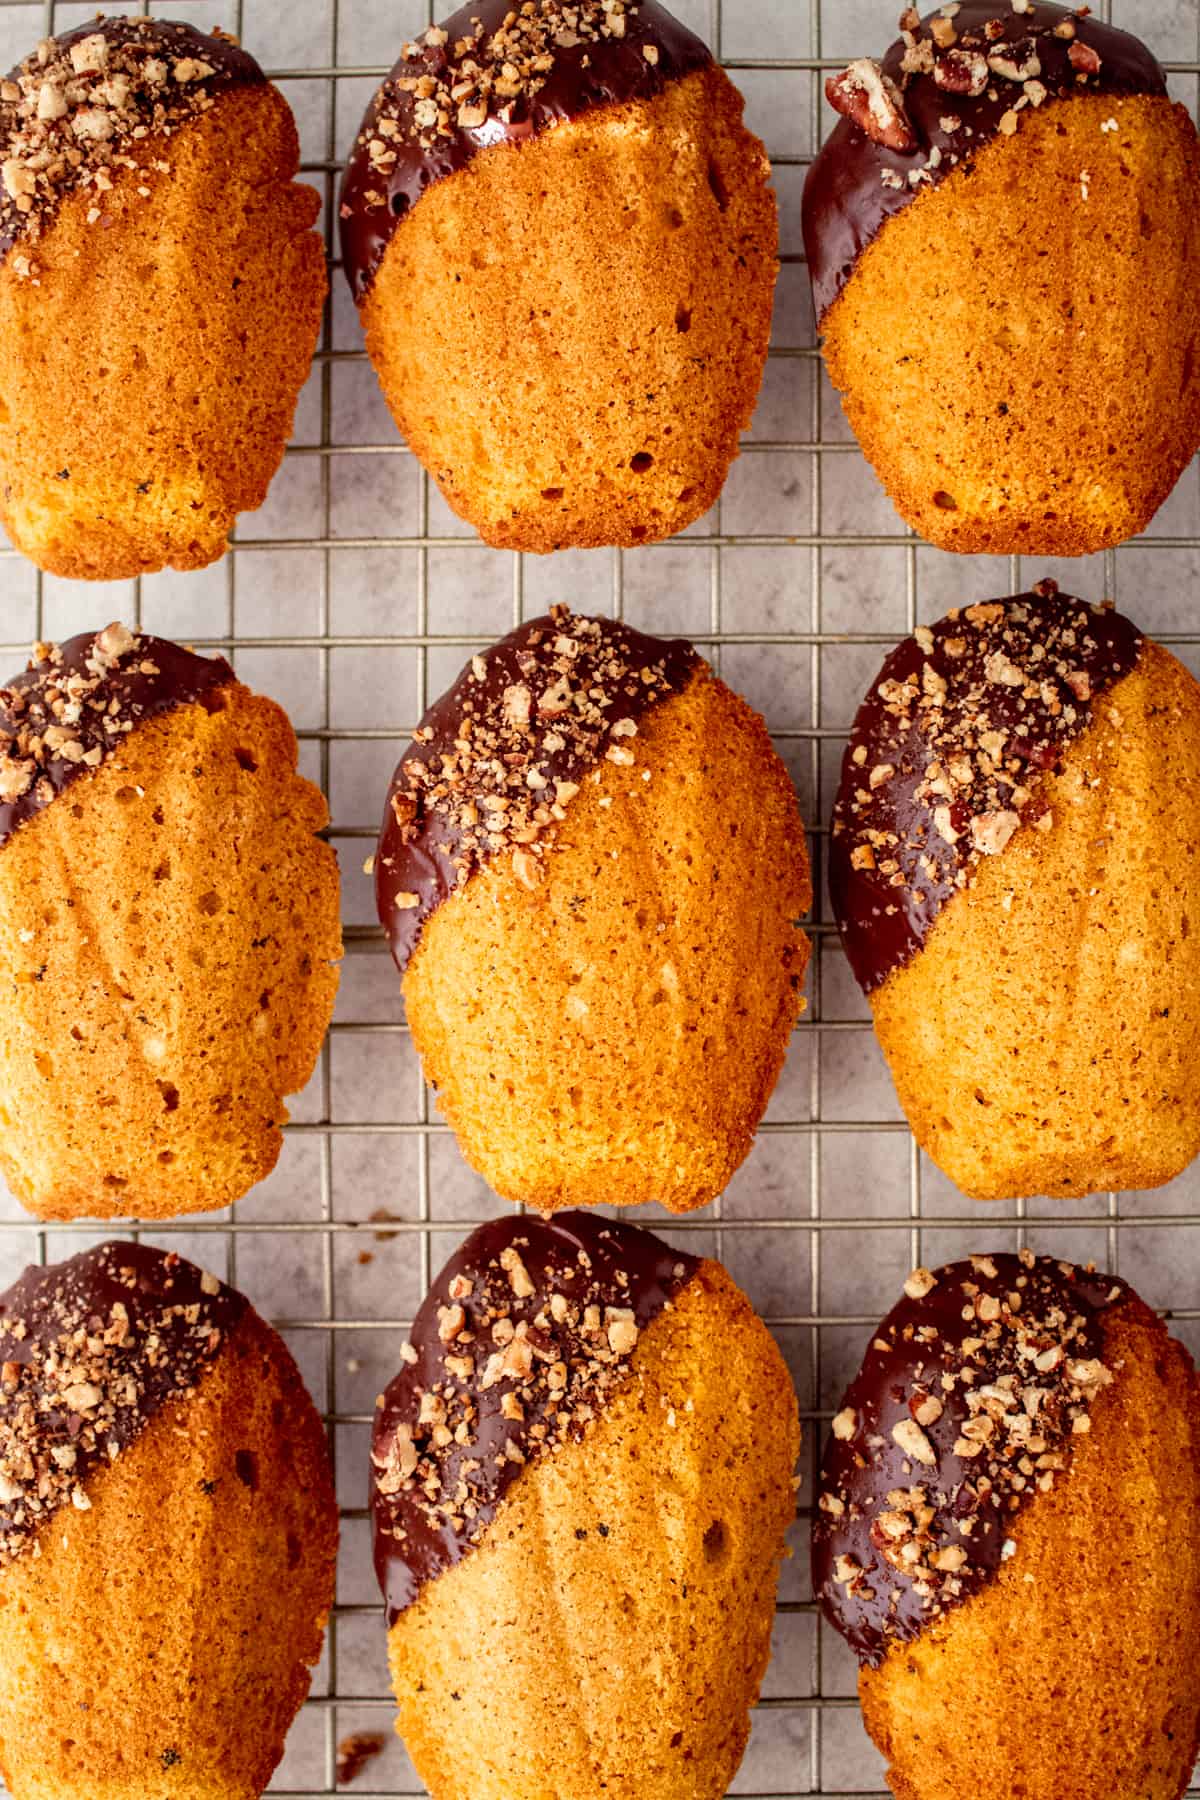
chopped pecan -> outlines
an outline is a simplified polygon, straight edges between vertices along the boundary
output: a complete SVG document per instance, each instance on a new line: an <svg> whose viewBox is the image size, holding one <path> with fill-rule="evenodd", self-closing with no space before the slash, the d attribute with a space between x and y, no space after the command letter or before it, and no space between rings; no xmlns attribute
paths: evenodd
<svg viewBox="0 0 1200 1800"><path fill-rule="evenodd" d="M988 59L978 50L953 49L934 59L933 76L936 85L944 91L973 99L982 94L987 86L989 77Z"/></svg>
<svg viewBox="0 0 1200 1800"><path fill-rule="evenodd" d="M860 127L871 140L897 152L905 153L917 149L917 139L905 110L899 89L874 60L863 58L852 61L843 72L826 80L826 97L833 109Z"/></svg>
<svg viewBox="0 0 1200 1800"><path fill-rule="evenodd" d="M1006 44L989 53L987 60L991 71L1007 80L1022 83L1040 76L1042 67L1036 42L1031 36L1015 42Z"/></svg>

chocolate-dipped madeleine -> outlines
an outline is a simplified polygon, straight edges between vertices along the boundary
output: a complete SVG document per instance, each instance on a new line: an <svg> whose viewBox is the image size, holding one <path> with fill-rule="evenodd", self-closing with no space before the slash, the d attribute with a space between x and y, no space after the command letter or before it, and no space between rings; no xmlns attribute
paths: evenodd
<svg viewBox="0 0 1200 1800"><path fill-rule="evenodd" d="M910 6L900 19L902 34L880 63L862 57L828 80L825 92L841 118L811 168L803 197L805 241L826 362L856 436L903 517L930 542L954 551L1075 556L1117 544L1146 528L1200 443L1200 149L1190 113L1169 99L1164 71L1143 43L1088 11L1026 0L962 0L923 19Z"/></svg>
<svg viewBox="0 0 1200 1800"><path fill-rule="evenodd" d="M742 125L743 99L702 43L654 0L474 0L404 51L366 114L341 187L342 258L366 331L367 345L396 422L452 507L494 545L543 552L567 546L636 545L679 532L714 504L754 408L767 349L777 264L777 218L763 145Z"/></svg>
<svg viewBox="0 0 1200 1800"><path fill-rule="evenodd" d="M100 17L39 45L0 85L0 516L15 545L44 569L71 578L120 579L163 568L194 569L221 556L237 513L261 506L289 436L297 397L310 368L327 285L315 190L294 183L300 152L293 116L282 94L231 37L157 19Z"/></svg>
<svg viewBox="0 0 1200 1800"><path fill-rule="evenodd" d="M581 1800L719 1800L738 1769L769 1650L775 1590L786 1531L794 1516L799 1426L794 1391L775 1343L721 1265L682 1254L646 1232L581 1212L547 1221L510 1215L475 1231L444 1268L418 1313L400 1372L379 1403L373 1443L375 1563L388 1608L390 1662L402 1736L434 1800L511 1800L514 1795ZM564 1706L564 1669L570 1669L570 1706Z"/></svg>
<svg viewBox="0 0 1200 1800"><path fill-rule="evenodd" d="M867 1728L889 1763L888 1781L898 1800L961 1800L965 1794L1019 1795L1029 1800L1178 1800L1188 1786L1200 1744L1200 1681L1190 1649L1200 1629L1200 1391L1190 1357L1132 1290L1116 1279L1022 1250L912 1272L903 1298L879 1328L838 1413L825 1452L813 1539L813 1593L860 1660L859 1693Z"/></svg>
<svg viewBox="0 0 1200 1800"><path fill-rule="evenodd" d="M115 624L59 645L39 644L28 669L0 690L0 1171L20 1201L44 1218L158 1216L225 1207L272 1169L280 1150L284 1100L308 1080L332 1012L341 946L336 857L314 834L328 822L323 796L296 773L297 740L282 709L238 683L229 665Z"/></svg>
<svg viewBox="0 0 1200 1800"><path fill-rule="evenodd" d="M29 1269L0 1300L0 1768L13 1800L257 1800L279 1760L286 1731L307 1692L334 1592L338 1513L322 1424L284 1343L239 1294L184 1260L147 1245L114 1241L53 1267Z"/></svg>
<svg viewBox="0 0 1200 1800"><path fill-rule="evenodd" d="M745 1156L778 1076L801 1002L809 945L798 924L811 902L807 853L793 788L759 718L716 677L688 643L651 638L614 619L581 617L560 606L471 660L454 685L429 711L392 781L374 868L380 917L402 972L407 1014L426 1073L467 1157L501 1196L548 1211L567 1205L657 1202L684 1212L717 1196Z"/></svg>
<svg viewBox="0 0 1200 1800"><path fill-rule="evenodd" d="M865 993L905 1111L921 1146L964 1192L981 1200L1154 1187L1179 1175L1200 1149L1200 864L1192 849L1200 834L1200 688L1185 667L1115 610L1088 606L1044 582L1031 594L965 607L908 638L890 655L858 713L843 764L830 842L830 895L851 967Z"/></svg>

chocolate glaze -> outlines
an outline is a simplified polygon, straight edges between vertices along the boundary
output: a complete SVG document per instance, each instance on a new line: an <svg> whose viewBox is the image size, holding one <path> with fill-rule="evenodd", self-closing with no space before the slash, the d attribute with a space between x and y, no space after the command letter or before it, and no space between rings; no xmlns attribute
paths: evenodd
<svg viewBox="0 0 1200 1800"><path fill-rule="evenodd" d="M833 910L853 973L868 994L919 951L942 908L968 882L981 854L999 853L1021 823L1053 823L1038 801L1038 777L1058 766L1063 752L1090 724L1094 702L1135 666L1143 639L1123 615L1063 595L1048 581L1029 594L956 611L901 643L886 661L856 717L843 762L830 839L829 882Z"/></svg>
<svg viewBox="0 0 1200 1800"><path fill-rule="evenodd" d="M513 10L513 0L472 0L441 25L449 40L444 45L419 43L413 56L401 55L367 112L341 183L339 212L343 264L357 302L363 301L398 223L431 185L465 168L479 151L500 144L518 145L593 108L651 99L669 83L712 63L710 50L654 0L631 0L623 36L600 36L554 47L552 67L535 95L522 94L499 111L490 108L484 121L466 128L451 119L444 134L420 133L414 118L415 95L398 87L399 80L427 75L442 77L462 59L452 57L456 42L472 37L480 20L488 40ZM386 147L398 154L391 168L376 168L369 153L380 119L395 121L399 129ZM539 12L553 14L561 10L561 0L539 0ZM657 52L656 61L647 60L646 46ZM381 203L369 204L370 193L381 195Z"/></svg>
<svg viewBox="0 0 1200 1800"><path fill-rule="evenodd" d="M50 40L55 54L98 34L126 54L121 61L133 69L146 58L204 61L213 72L183 89L150 91L133 81L120 116L120 128L116 136L120 150L127 150L138 127L165 136L179 123L181 110L196 98L212 96L231 87L264 84L267 79L257 62L229 36L202 33L187 23L127 16L109 17L99 16ZM0 259L45 216L47 194L40 194L26 214L0 203ZM18 103L2 102L0 106L0 146L8 146L21 127ZM41 65L36 51L8 74L7 81L17 84L24 73L40 74ZM53 185L59 198L79 183L67 173ZM99 83L105 78L98 72L76 75L74 79L86 85Z"/></svg>
<svg viewBox="0 0 1200 1800"><path fill-rule="evenodd" d="M912 1640L932 1622L982 1588L1014 1552L1013 1516L1069 1465L1075 1422L1113 1375L1102 1366L1106 1319L1133 1295L1119 1280L1025 1253L972 1259L940 1269L924 1296L903 1298L883 1322L846 1397L824 1452L812 1538L812 1585L826 1615L864 1663L876 1668L894 1642ZM988 1406L980 1391L1013 1378L1016 1405L996 1409L996 1434L979 1455L962 1455ZM936 1461L923 1463L893 1438L894 1427L906 1433L929 1395L942 1402L941 1415L919 1428ZM907 1540L919 1549L920 1563L904 1562L906 1508L897 1504L919 1487L930 1518ZM968 1553L962 1567L937 1569L931 1559L948 1551ZM1040 1371L1033 1358L1059 1348L1064 1352L1056 1369ZM999 1317L985 1325L978 1312L996 1301ZM916 1271L910 1281L918 1293L929 1272ZM1021 1400L1038 1394L1032 1415ZM964 1368L974 1375L970 1386L960 1379ZM1011 1310L1011 1295L1019 1295L1020 1311ZM948 1390L941 1377L956 1377Z"/></svg>
<svg viewBox="0 0 1200 1800"><path fill-rule="evenodd" d="M202 32L187 22L128 15L106 17L98 15L69 31L56 33L53 40L57 47L69 46L99 32L114 46L129 46L148 55L201 59L212 66L213 74L204 78L204 85L211 89L225 86L265 83L266 77L258 62L228 34Z"/></svg>
<svg viewBox="0 0 1200 1800"><path fill-rule="evenodd" d="M110 626L100 633L82 634L59 645L38 645L29 667L0 689L0 844L78 778L89 773L120 747L128 733L143 721L195 701L215 710L217 691L236 679L223 658L205 658L162 639L140 634L131 637L131 647L118 657L102 649L103 643L124 644L122 635L110 640L108 634L124 628ZM62 741L56 750L44 734L56 731Z"/></svg>
<svg viewBox="0 0 1200 1800"><path fill-rule="evenodd" d="M701 1265L644 1230L579 1211L565 1211L548 1220L509 1214L476 1230L443 1268L417 1314L403 1367L380 1401L374 1425L372 1505L375 1567L391 1624L415 1601L424 1585L463 1557L480 1540L521 1467L565 1441L579 1439L627 1371L637 1335L660 1314ZM442 1403L445 1436L465 1417L463 1440L436 1447L427 1396ZM464 1314L460 1334L444 1342L456 1307ZM553 1384L554 1366L565 1372L563 1384ZM454 1370L446 1359L467 1359Z"/></svg>
<svg viewBox="0 0 1200 1800"><path fill-rule="evenodd" d="M614 723L637 722L656 701L682 690L701 663L693 647L684 641L652 638L615 619L589 619L560 608L528 622L466 665L453 686L428 711L396 771L387 798L375 863L376 905L398 967L404 973L428 917L491 856L517 845L535 851L539 834L566 816L555 784L576 785L607 756L621 756L611 734ZM513 813L508 829L487 830L464 823L462 797L477 797L481 791L506 798ZM543 713L538 705L565 677L573 696L567 710ZM510 696L519 690L529 694L529 723L515 727L508 710ZM477 762L468 775L463 774L463 720L468 722ZM546 781L540 790L525 786L529 770ZM479 806L480 818L494 823L499 816ZM564 657L558 646L572 641L576 653Z"/></svg>
<svg viewBox="0 0 1200 1800"><path fill-rule="evenodd" d="M928 71L905 77L902 67L907 47L903 37L888 50L881 68L903 91L903 105L917 141L912 151L896 151L876 142L848 118L841 118L809 169L803 200L804 240L818 322L841 293L860 256L890 218L907 207L926 185L938 185L999 134L1001 119L1019 102L1027 106L1022 83L997 76L976 99L946 91ZM1034 37L1046 102L1081 93L1114 96L1167 94L1165 75L1157 60L1138 39L1095 18L1040 2L1016 13L1006 0L964 0L953 22L959 37L952 50L974 47L992 51ZM1067 19L1075 25L1077 43L1094 48L1100 59L1099 73L1085 74L1070 61L1071 41L1054 35L1054 28ZM1000 39L988 43L982 33L990 20L1000 21ZM916 35L919 42L931 43L929 14Z"/></svg>
<svg viewBox="0 0 1200 1800"><path fill-rule="evenodd" d="M176 1255L142 1244L114 1241L88 1250L57 1266L29 1268L0 1300L0 1564L29 1546L38 1527L65 1505L87 1510L88 1478L133 1442L162 1407L189 1395L249 1308L245 1298Z"/></svg>

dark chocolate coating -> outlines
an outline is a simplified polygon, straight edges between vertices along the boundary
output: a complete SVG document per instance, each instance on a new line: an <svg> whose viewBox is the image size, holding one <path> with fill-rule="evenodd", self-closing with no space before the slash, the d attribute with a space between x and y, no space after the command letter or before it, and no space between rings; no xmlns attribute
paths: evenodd
<svg viewBox="0 0 1200 1800"><path fill-rule="evenodd" d="M889 48L881 68L903 91L904 108L917 141L915 149L900 153L876 142L848 118L841 118L810 167L803 196L804 239L817 319L821 321L850 278L860 255L890 218L907 207L927 185L938 185L998 135L1001 120L1023 94L1022 83L996 76L975 99L945 90L926 72L905 79L901 67L906 47L902 38ZM1034 37L1048 104L1073 94L1166 96L1166 76L1156 59L1138 39L1090 15L1081 16L1040 0L1025 13L1014 12L1006 0L965 0L952 22L960 37L953 49L975 48L987 52ZM1094 49L1100 58L1100 70L1083 80L1070 59L1071 41L1054 36L1054 27L1069 18L1076 27L1076 42ZM993 19L1003 27L999 40L987 42L982 29ZM919 38L930 42L929 23L936 13L923 20ZM885 170L901 178L898 186L884 184ZM1014 221L998 220L997 230L1012 228ZM1019 130L1011 154L1021 155ZM944 121L959 121L948 131Z"/></svg>
<svg viewBox="0 0 1200 1800"><path fill-rule="evenodd" d="M473 1232L441 1271L416 1316L410 1340L415 1360L406 1363L382 1397L373 1428L373 1505L375 1570L387 1605L388 1627L415 1601L424 1585L461 1560L483 1533L522 1467L549 1447L533 1430L551 1423L550 1441L580 1438L611 1387L629 1365L627 1354L595 1368L596 1336L583 1333L579 1317L556 1319L550 1311L553 1296L565 1296L576 1313L590 1305L630 1310L640 1333L656 1318L701 1265L645 1230L580 1211L563 1211L548 1220L511 1213ZM448 1447L436 1467L437 1500L430 1502L422 1481L409 1481L390 1494L380 1488L398 1427L417 1428L425 1393L462 1396L475 1410L468 1441ZM487 1362L497 1350L490 1323L498 1314L527 1329L534 1348L534 1383L507 1372L485 1386ZM469 1338L442 1342L439 1316L454 1304L455 1280L471 1282L471 1293L461 1300ZM533 1291L518 1298L500 1259L515 1248ZM573 1369L564 1402L541 1376L557 1360ZM471 1356L474 1370L464 1378L447 1370L447 1356ZM506 1417L503 1404L514 1394L523 1394L523 1418ZM470 1496L470 1514L449 1507L456 1493ZM555 1423L565 1402L571 1416L566 1429Z"/></svg>
<svg viewBox="0 0 1200 1800"><path fill-rule="evenodd" d="M486 673L480 682L473 657L453 685L426 713L418 730L430 735L413 740L398 766L387 797L375 865L377 908L399 970L405 972L426 920L487 858L503 847L463 827L449 806L440 804L436 781L413 781L414 764L439 769L441 757L453 754L464 718L472 722L476 739L502 716L506 691L520 684L530 689L533 700L532 724L520 754L543 774L552 793L555 781L577 782L604 757L610 721L641 718L652 704L685 686L701 661L687 641L652 638L617 620L581 621L599 628L594 643L583 642L571 672L576 691L603 694L599 724L584 723L569 731L556 716L539 720L536 699L556 678L553 651L561 623L549 614L523 624L484 654ZM409 826L401 826L393 803L397 796L410 796L417 810ZM625 673L619 681L610 681L605 667L614 656ZM415 895L418 904L397 908L398 894Z"/></svg>
<svg viewBox="0 0 1200 1800"><path fill-rule="evenodd" d="M1016 787L1030 792L1024 817L1037 818L1037 777L1057 766L1063 751L1089 727L1093 702L1135 666L1143 642L1135 627L1116 610L1096 608L1058 592L1048 582L1042 591L955 612L928 629L930 651L910 636L889 656L857 713L844 757L829 847L829 885L833 911L852 970L867 994L917 954L942 909L967 882L976 858L971 822L1007 803ZM931 678L946 682L941 707L898 719L887 696L912 680L919 695ZM962 755L972 761L973 780L952 795L928 791L928 770ZM979 774L979 739L1002 732L1007 776L998 783ZM1037 683L1011 686L986 677L990 659L998 653L1037 673ZM869 832L882 836L874 868L856 867L852 859ZM947 808L957 841L947 842L935 821ZM896 773L877 787L870 787L871 771L890 766ZM959 655L948 654L947 644L964 646ZM1083 675L1092 698L1081 698Z"/></svg>
<svg viewBox="0 0 1200 1800"><path fill-rule="evenodd" d="M214 72L194 85L208 95L236 86L265 84L266 78L259 64L230 38L203 33L188 23L128 16L97 17L71 30L55 34L53 41L58 50L99 34L115 46L129 47L147 57L193 58L209 64ZM138 122L153 132L155 125L154 106L149 96L140 94L135 86L130 93L129 110L140 115ZM19 214L0 223L0 259L24 236ZM5 136L12 108L0 104L0 141ZM20 66L10 71L7 79L16 82L22 71Z"/></svg>
<svg viewBox="0 0 1200 1800"><path fill-rule="evenodd" d="M959 1455L964 1427L972 1423L965 1396L1012 1373L1045 1395L1034 1421L1059 1466L1069 1457L1072 1441L1062 1372L1072 1363L1102 1358L1106 1317L1134 1296L1120 1280L1026 1253L1026 1262L1009 1253L953 1264L936 1272L936 1285L920 1299L904 1297L881 1324L842 1406L856 1417L852 1436L827 1438L819 1483L820 1499L832 1496L846 1507L839 1517L818 1505L812 1532L812 1588L826 1615L864 1663L876 1668L894 1642L910 1640L992 1580L1003 1562L1014 1516L1022 1506L1036 1501L1038 1460L1046 1451L1027 1456L1033 1472L1019 1491L986 1488L983 1457ZM878 1523L896 1517L888 1498L923 1486L934 1516L928 1527L929 1548L967 1547L970 1559L931 1596L921 1597L912 1574L880 1553L888 1539ZM1012 1292L1022 1295L1021 1315L1050 1327L1035 1336L1041 1346L1066 1345L1061 1370L1042 1375L1014 1352L1012 1332L1002 1329L995 1347L972 1359L964 1348L983 1331L965 1284L976 1294L1005 1302ZM930 1393L943 1402L942 1416L922 1428L937 1464L926 1468L892 1438L893 1427L913 1421L913 1406ZM944 1390L939 1378L967 1366L976 1370L974 1383ZM836 1578L841 1557L851 1558L863 1571L862 1581L851 1585ZM965 1537L958 1526L972 1517L975 1525ZM996 1274L981 1272L980 1261L989 1262Z"/></svg>
<svg viewBox="0 0 1200 1800"><path fill-rule="evenodd" d="M258 62L230 36L206 33L187 22L128 15L104 17L98 16L68 31L55 33L53 42L60 47L72 45L98 33L114 45L132 45L150 55L202 60L212 66L213 74L202 79L204 87L211 90L223 86L265 83L266 77Z"/></svg>
<svg viewBox="0 0 1200 1800"><path fill-rule="evenodd" d="M236 678L223 658L206 658L159 638L137 634L135 648L108 671L82 700L80 715L70 731L82 754L76 758L44 753L37 761L36 775L24 793L7 802L0 798L0 846L25 822L96 765L82 759L87 752L101 751L101 761L120 747L129 731L145 720L192 702L211 705L214 694ZM7 762L24 763L18 735L54 726L61 722L46 703L51 689L61 690L75 676L91 686L94 678L88 668L98 634L81 634L58 646L59 662L38 661L0 688L0 777Z"/></svg>
<svg viewBox="0 0 1200 1800"><path fill-rule="evenodd" d="M437 47L419 46L420 54L411 60L401 56L367 111L342 180L339 201L342 259L356 301L362 303L398 223L431 185L465 168L479 151L501 143L515 146L595 108L651 99L670 82L712 64L709 48L653 0L640 0L628 14L625 34L558 47L544 85L531 99L520 97L508 109L508 119L493 113L480 125L466 129L455 123L428 148L421 143L413 121L414 96L396 87L398 79L428 73L438 76L447 71L455 41L472 34L476 20L482 22L489 37L513 9L512 0L472 0L442 24L449 43ZM396 120L401 130L389 146L399 152L395 164L383 175L372 164L367 150L381 116ZM385 194L385 204L370 206L364 197L373 190ZM653 64L645 55L646 45L658 51Z"/></svg>
<svg viewBox="0 0 1200 1800"><path fill-rule="evenodd" d="M0 1467L6 1480L0 1505L0 1562L21 1552L43 1522L63 1505L79 1505L74 1489L86 1496L88 1477L134 1441L161 1408L190 1394L249 1308L244 1297L177 1256L141 1243L112 1241L51 1267L30 1267L0 1299ZM74 1459L65 1470L58 1460L74 1451Z"/></svg>

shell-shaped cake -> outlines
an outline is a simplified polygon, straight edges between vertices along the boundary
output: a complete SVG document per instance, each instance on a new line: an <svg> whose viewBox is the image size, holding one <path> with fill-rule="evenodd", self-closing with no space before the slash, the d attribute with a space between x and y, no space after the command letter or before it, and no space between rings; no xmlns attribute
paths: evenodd
<svg viewBox="0 0 1200 1800"><path fill-rule="evenodd" d="M763 146L742 124L743 99L703 43L653 0L473 0L404 50L367 112L343 181L340 206L343 261L363 321L370 353L395 420L453 508L491 544L528 551L653 541L681 530L714 504L754 408L768 346L777 261L776 207Z"/></svg>
<svg viewBox="0 0 1200 1800"><path fill-rule="evenodd" d="M12 1800L258 1800L282 1754L284 1736L309 1687L333 1596L339 1522L322 1423L284 1344L241 1295L179 1257L147 1245L113 1241L50 1268L30 1268L0 1300L0 1770Z"/></svg>
<svg viewBox="0 0 1200 1800"><path fill-rule="evenodd" d="M811 899L805 838L792 785L759 717L721 682L687 642L651 638L618 621L554 609L470 660L455 685L430 708L392 781L374 867L380 917L401 970L408 1018L426 1073L467 1157L502 1197L539 1208L657 1201L679 1213L711 1201L744 1159L778 1076L801 1001L809 945L799 925Z"/></svg>
<svg viewBox="0 0 1200 1800"><path fill-rule="evenodd" d="M966 1194L985 1200L1041 1194L1059 1198L1157 1186L1180 1174L1200 1149L1200 863L1200 687L1184 666L1115 610L1087 605L1043 583L1031 594L964 607L906 639L887 659L858 713L844 758L830 841L830 893L851 967L864 991L905 1112L922 1147Z"/></svg>
<svg viewBox="0 0 1200 1800"><path fill-rule="evenodd" d="M290 434L297 397L309 371L327 287L316 190L293 182L300 162L296 127L286 99L231 37L150 18L98 18L39 45L0 85L0 518L17 548L54 575L93 579L125 578L164 568L195 569L220 557L237 513L261 506Z"/></svg>
<svg viewBox="0 0 1200 1800"><path fill-rule="evenodd" d="M225 1207L271 1170L280 1152L285 1096L299 1091L312 1071L332 1012L341 946L336 857L315 835L328 821L323 795L296 773L296 738L282 709L238 683L230 666L117 624L57 645L37 645L29 668L0 690L0 1171L20 1201L44 1218L160 1216Z"/></svg>
<svg viewBox="0 0 1200 1800"><path fill-rule="evenodd" d="M767 1659L784 1536L794 1517L799 1426L794 1391L776 1344L721 1266L676 1252L653 1235L582 1212L546 1221L510 1215L476 1230L444 1268L418 1313L400 1372L379 1403L372 1456L376 1570L388 1605L390 1663L402 1736L434 1800L609 1800L720 1800L738 1768Z"/></svg>
<svg viewBox="0 0 1200 1800"><path fill-rule="evenodd" d="M1074 11L1035 0L963 0L924 18L908 6L899 38L879 63L864 56L827 80L826 94L842 117L810 169L804 197L805 243L827 367L858 440L904 519L931 543L960 552L1080 555L1118 544L1146 528L1200 443L1200 147L1189 110L1169 99L1164 71L1143 43L1081 6Z"/></svg>
<svg viewBox="0 0 1200 1800"><path fill-rule="evenodd" d="M1200 1679L1189 1647L1200 1629L1200 1393L1191 1358L1123 1281L1024 1251L913 1271L901 1300L877 1331L839 1410L824 1455L813 1540L813 1592L860 1661L859 1692L867 1728L889 1763L888 1780L897 1800L960 1800L967 1794L1021 1795L1023 1800L1180 1800L1200 1750Z"/></svg>

